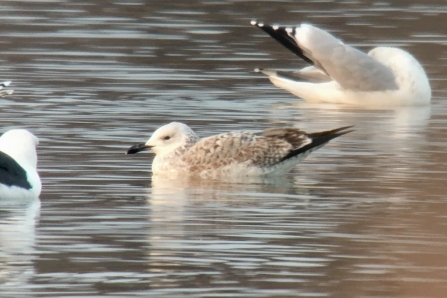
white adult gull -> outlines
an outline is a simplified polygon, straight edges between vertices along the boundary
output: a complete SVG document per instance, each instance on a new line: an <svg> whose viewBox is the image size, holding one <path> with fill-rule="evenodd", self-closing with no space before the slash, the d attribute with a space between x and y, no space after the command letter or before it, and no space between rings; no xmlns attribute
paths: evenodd
<svg viewBox="0 0 447 298"><path fill-rule="evenodd" d="M14 91L15 90L8 89L4 89L4 88L9 86L12 82L13 81L3 81L5 82L0 82L0 97L1 97L12 94Z"/></svg>
<svg viewBox="0 0 447 298"><path fill-rule="evenodd" d="M41 191L41 182L37 170L37 158L36 147L38 144L38 138L28 131L23 129L14 129L6 132L0 138L0 201L12 200L17 201L24 201L37 199Z"/></svg>
<svg viewBox="0 0 447 298"><path fill-rule="evenodd" d="M401 49L393 47L376 47L366 54L344 43L327 32L311 25L304 23L296 27L272 26L252 20L251 24L260 28L284 46L301 58L312 65L297 71L282 71L267 69L256 69L256 71L266 74L274 85L284 89L309 102L322 103L338 103L368 106L406 106L429 105L431 97L431 89L426 73L418 61L409 53Z"/></svg>
<svg viewBox="0 0 447 298"><path fill-rule="evenodd" d="M201 139L196 135L192 129L185 124L177 122L173 122L157 129L146 143L135 145L129 148L126 154L133 154L151 149L156 155L152 164L152 174L172 177L193 175L205 178L219 178L249 176L271 176L284 174L294 168L298 162L333 139L349 132L350 125L332 130L314 133L307 133L297 128L269 128L263 131L255 132L231 132L215 135Z"/></svg>

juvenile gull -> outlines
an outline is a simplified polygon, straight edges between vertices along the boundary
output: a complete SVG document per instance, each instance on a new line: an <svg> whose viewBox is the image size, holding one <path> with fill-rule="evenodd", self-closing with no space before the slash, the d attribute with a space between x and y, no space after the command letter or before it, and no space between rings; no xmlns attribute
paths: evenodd
<svg viewBox="0 0 447 298"><path fill-rule="evenodd" d="M35 199L40 195L41 189L41 182L37 170L37 158L36 147L38 144L38 138L26 130L22 129L15 129L5 132L0 138L0 200L12 200L23 201Z"/></svg>
<svg viewBox="0 0 447 298"><path fill-rule="evenodd" d="M314 133L308 133L296 128L271 128L257 132L230 132L216 135L201 139L187 125L177 122L173 122L157 129L146 143L134 145L128 149L127 154L133 154L151 149L156 155L152 164L152 174L173 177L181 175L196 175L207 178L246 176L281 175L291 170L301 160L333 139L349 132L350 125L332 130Z"/></svg>
<svg viewBox="0 0 447 298"><path fill-rule="evenodd" d="M298 56L312 65L297 71L282 71L267 69L256 69L255 71L265 73L274 85L284 89L305 100L311 102L341 103L371 106L405 106L426 105L430 103L431 95L431 89L426 73L418 61L410 54L400 49L392 47L376 47L367 54L347 45L327 32L308 24L302 24L297 27L290 27L272 26L254 21L251 21L252 25L257 26Z"/></svg>

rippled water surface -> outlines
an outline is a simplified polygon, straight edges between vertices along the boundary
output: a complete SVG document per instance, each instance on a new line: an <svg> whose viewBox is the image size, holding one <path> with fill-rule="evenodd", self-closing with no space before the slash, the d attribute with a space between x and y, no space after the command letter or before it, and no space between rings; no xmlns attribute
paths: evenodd
<svg viewBox="0 0 447 298"><path fill-rule="evenodd" d="M447 250L446 145L447 123L446 84L447 30L445 25L446 1L308 1L105 1L65 0L0 1L0 80L13 79L14 94L0 100L0 132L23 126L39 136L39 169L44 185L39 204L0 207L0 291L2 297L418 297L445 297L447 290ZM390 110L367 110L341 106L309 105L273 85L252 70L257 67L301 68L305 64L249 23L252 18L271 23L294 24L304 21L326 28L347 42L367 51L375 44L399 46L413 53L423 64L431 80L433 95L431 107ZM313 131L354 124L356 131L336 140L313 154L286 176L273 180L231 182L150 180L151 154L123 155L128 146L145 141L158 126L174 120L186 122L202 136L231 130L260 129L290 125Z"/></svg>

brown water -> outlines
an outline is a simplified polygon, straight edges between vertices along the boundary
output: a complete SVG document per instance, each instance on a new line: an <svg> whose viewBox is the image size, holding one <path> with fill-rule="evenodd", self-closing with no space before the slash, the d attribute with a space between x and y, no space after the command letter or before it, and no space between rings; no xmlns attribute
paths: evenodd
<svg viewBox="0 0 447 298"><path fill-rule="evenodd" d="M354 1L167 1L104 1L94 0L10 1L0 1L0 80L13 79L14 95L0 99L0 131L24 126L40 137L39 164L43 187L39 205L2 208L0 214L0 297L387 297L445 297L447 292L447 236L446 161L447 105L445 101L447 42L445 1ZM272 23L293 24L306 21L330 30L346 42L367 50L376 44L401 46L413 53L423 64L431 80L433 95L431 108L368 110L300 103L299 99L271 85L266 78L252 72L255 67L301 68L304 64L258 29L248 25L252 18ZM132 144L145 141L156 128L173 120L186 122L203 136L231 130L260 129L272 126L296 125L310 132L353 124L357 129L317 151L287 176L274 180L233 183L202 182L183 184L150 179L151 154L124 156L125 150Z"/></svg>

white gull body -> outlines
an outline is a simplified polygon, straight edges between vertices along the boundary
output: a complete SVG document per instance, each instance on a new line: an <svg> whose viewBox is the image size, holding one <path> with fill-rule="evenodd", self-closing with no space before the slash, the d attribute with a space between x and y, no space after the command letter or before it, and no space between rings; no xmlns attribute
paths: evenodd
<svg viewBox="0 0 447 298"><path fill-rule="evenodd" d="M22 129L14 129L6 132L0 138L0 201L4 202L10 200L24 202L37 199L41 191L41 182L37 170L37 158L36 147L38 144L38 138L26 130Z"/></svg>
<svg viewBox="0 0 447 298"><path fill-rule="evenodd" d="M205 178L222 178L248 176L256 176L279 175L286 173L296 166L299 161L315 150L323 146L332 139L349 132L346 127L315 133L307 133L296 128L272 128L257 132L229 132L200 139L187 125L177 122L173 122L157 129L146 143L134 145L126 153L131 154L151 149L156 155L152 164L152 174L172 177L188 175L195 175Z"/></svg>
<svg viewBox="0 0 447 298"><path fill-rule="evenodd" d="M12 94L14 91L15 90L8 89L4 89L4 88L9 86L12 82L13 81L3 81L5 82L0 82L0 97L4 97L4 96Z"/></svg>
<svg viewBox="0 0 447 298"><path fill-rule="evenodd" d="M313 65L297 71L280 71L268 69L256 69L269 76L272 83L309 102L320 103L336 103L369 106L408 106L429 105L431 98L431 88L426 74L420 63L410 54L402 49L391 47L377 47L366 54L344 43L327 32L308 24L302 24L297 27L288 27L272 26L252 21L252 25L259 27L301 58Z"/></svg>

